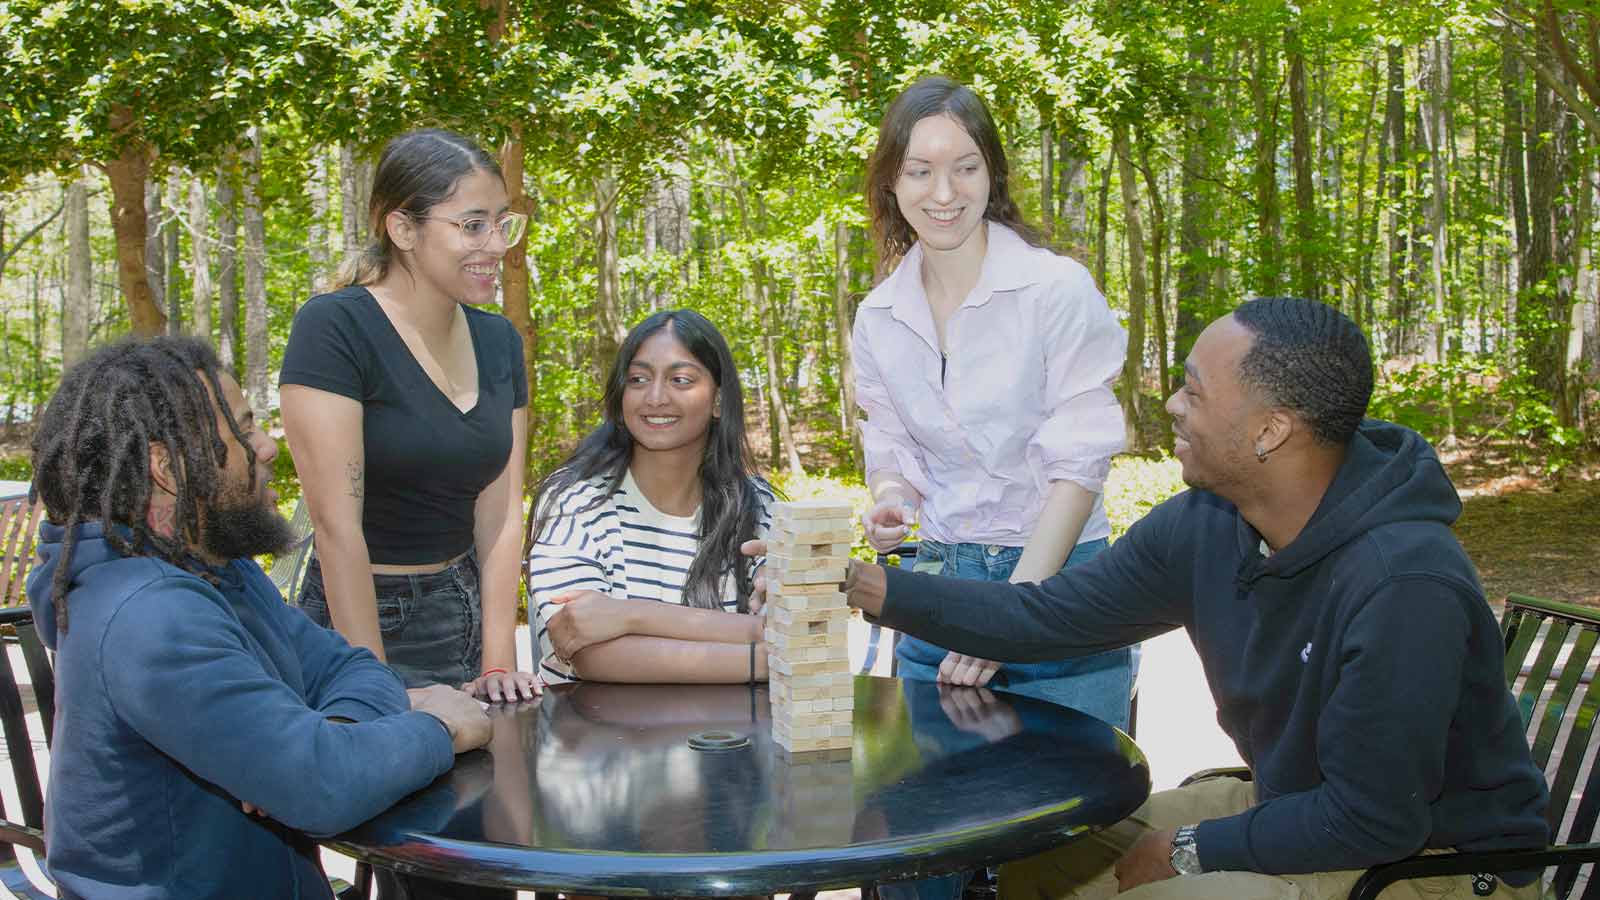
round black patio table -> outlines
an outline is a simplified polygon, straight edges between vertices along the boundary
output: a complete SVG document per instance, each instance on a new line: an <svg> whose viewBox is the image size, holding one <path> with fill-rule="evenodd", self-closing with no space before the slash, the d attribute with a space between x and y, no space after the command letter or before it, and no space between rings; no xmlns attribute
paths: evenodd
<svg viewBox="0 0 1600 900"><path fill-rule="evenodd" d="M1091 717L1044 701L998 692L860 675L856 678L853 750L790 755L772 741L766 686L621 685L590 683L550 688L542 699L494 710L494 736L487 750L464 754L450 773L366 824L325 843L336 849L395 870L460 882L616 896L732 896L844 887L967 870L1037 853L1124 818L1149 795L1145 756L1125 734Z"/></svg>

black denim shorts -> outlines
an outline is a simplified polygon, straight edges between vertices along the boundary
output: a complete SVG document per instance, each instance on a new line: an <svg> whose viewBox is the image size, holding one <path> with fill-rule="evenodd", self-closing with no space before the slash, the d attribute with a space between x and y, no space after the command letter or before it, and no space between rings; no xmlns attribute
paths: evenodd
<svg viewBox="0 0 1600 900"><path fill-rule="evenodd" d="M379 626L388 664L399 674L408 688L441 682L456 688L480 675L482 651L482 613L479 574L475 551L471 551L441 572L422 575L374 575ZM319 560L313 556L302 585L298 605L315 623L332 628Z"/></svg>

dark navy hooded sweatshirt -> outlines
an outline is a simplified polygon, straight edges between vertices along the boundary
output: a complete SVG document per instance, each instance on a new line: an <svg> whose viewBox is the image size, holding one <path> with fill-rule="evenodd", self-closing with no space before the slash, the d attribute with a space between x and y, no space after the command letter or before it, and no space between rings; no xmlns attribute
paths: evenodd
<svg viewBox="0 0 1600 900"><path fill-rule="evenodd" d="M310 834L332 834L354 827L450 769L454 759L447 729L431 715L411 711L401 680L367 650L355 648L287 604L255 562L238 559L215 571L219 586L153 557L124 557L110 546L99 523L81 525L70 564L67 631L58 633L50 583L61 559L63 528L45 523L38 550L43 562L30 572L27 590L41 636L56 654L57 708L46 811L47 867L67 898L331 898ZM242 800L265 811L265 818L243 813Z"/></svg>
<svg viewBox="0 0 1600 900"><path fill-rule="evenodd" d="M1198 649L1222 725L1253 772L1258 805L1238 815L1201 822L1196 841L1203 868L1281 874L1356 869L1401 858L1425 848L1500 849L1538 847L1548 842L1546 783L1530 757L1518 712L1504 681L1502 636L1469 560L1450 530L1462 504L1434 452L1415 431L1369 419L1351 440L1342 466L1307 526L1291 544L1266 557L1258 534L1230 503L1204 490L1191 489L1156 507L1097 559L1040 583L1014 585L945 579L890 568L881 622L959 652L1000 661L1025 662L1098 652L1183 627Z"/></svg>

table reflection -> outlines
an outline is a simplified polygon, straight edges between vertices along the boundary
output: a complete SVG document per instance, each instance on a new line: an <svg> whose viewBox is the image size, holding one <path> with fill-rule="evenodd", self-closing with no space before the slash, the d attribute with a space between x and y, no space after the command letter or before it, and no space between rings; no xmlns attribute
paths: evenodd
<svg viewBox="0 0 1600 900"><path fill-rule="evenodd" d="M1144 757L1125 735L1089 717L1039 700L978 689L861 676L856 681L855 737L852 750L790 755L772 741L766 687L581 684L551 688L543 699L494 709L495 733L487 751L464 755L450 774L333 845L404 869L472 881L586 891L725 895L916 876L1006 858L1061 843L1062 836L1119 820L1149 794ZM714 729L749 736L747 746L711 751L691 748L689 738Z"/></svg>

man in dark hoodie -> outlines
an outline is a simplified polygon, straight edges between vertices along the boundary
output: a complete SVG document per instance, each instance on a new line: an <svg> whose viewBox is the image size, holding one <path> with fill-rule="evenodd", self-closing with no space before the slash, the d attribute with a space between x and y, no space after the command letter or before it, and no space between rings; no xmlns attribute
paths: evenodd
<svg viewBox="0 0 1600 900"><path fill-rule="evenodd" d="M456 754L485 744L491 729L481 706L464 692L437 685L407 693L391 669L288 606L251 556L282 549L289 534L267 482L277 445L260 430L237 384L204 343L187 337L126 341L100 350L68 371L39 424L34 446L34 487L48 515L27 589L41 635L56 650L57 712L46 815L47 867L66 898L331 897L311 834L335 834L371 817L449 769Z"/></svg>
<svg viewBox="0 0 1600 900"><path fill-rule="evenodd" d="M1002 869L1001 893L1020 898L1105 895L1120 888L1137 897L1343 897L1364 868L1430 849L1504 849L1542 846L1547 840L1545 782L1533 764L1502 671L1502 640L1471 563L1449 529L1461 504L1437 457L1420 436L1399 426L1363 418L1372 389L1371 358L1360 329L1331 306L1299 299L1261 299L1244 304L1205 329L1185 363L1185 383L1168 401L1187 491L1156 507L1096 560L1036 584L979 583L853 564L845 585L851 603L888 625L964 654L1017 663L1104 651L1178 628L1186 628L1202 659L1221 723L1254 773L1253 783L1221 778L1157 794L1129 820L1092 838ZM1473 896L1466 876L1398 885L1385 896ZM1497 897L1537 897L1535 874L1523 871L1495 881Z"/></svg>

